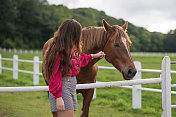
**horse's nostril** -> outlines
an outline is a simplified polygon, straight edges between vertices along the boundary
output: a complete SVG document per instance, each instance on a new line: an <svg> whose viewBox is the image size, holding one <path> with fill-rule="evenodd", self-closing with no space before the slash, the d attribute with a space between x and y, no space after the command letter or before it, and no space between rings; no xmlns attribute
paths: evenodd
<svg viewBox="0 0 176 117"><path fill-rule="evenodd" d="M132 69L129 69L128 73L129 75L132 74Z"/></svg>
<svg viewBox="0 0 176 117"><path fill-rule="evenodd" d="M135 75L137 71L133 69L129 69L128 71L128 75L131 77L135 76Z"/></svg>

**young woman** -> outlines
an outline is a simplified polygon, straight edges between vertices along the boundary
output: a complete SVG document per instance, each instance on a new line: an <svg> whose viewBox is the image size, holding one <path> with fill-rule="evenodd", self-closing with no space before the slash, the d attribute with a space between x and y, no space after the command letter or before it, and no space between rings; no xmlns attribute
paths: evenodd
<svg viewBox="0 0 176 117"><path fill-rule="evenodd" d="M74 117L74 111L77 110L77 105L76 86L77 82L76 80L76 76L80 71L80 67L85 67L91 59L100 57L101 59L105 56L104 52L100 52L95 54L80 54L81 52L81 32L82 28L80 24L75 20L71 19L73 20L67 20L61 24L61 25L55 33L53 38L53 42L49 48L49 49L46 55L47 77L50 78L49 89L49 97L51 106L51 110L53 114L54 117Z"/></svg>

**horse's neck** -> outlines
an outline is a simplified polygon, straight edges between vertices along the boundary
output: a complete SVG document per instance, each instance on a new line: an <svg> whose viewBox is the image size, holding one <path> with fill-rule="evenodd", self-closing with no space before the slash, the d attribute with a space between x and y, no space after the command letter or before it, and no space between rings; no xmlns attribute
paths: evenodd
<svg viewBox="0 0 176 117"><path fill-rule="evenodd" d="M83 31L82 35L83 45L83 53L88 53L86 54L94 53L98 53L96 52L102 51L107 41L107 34L103 27L88 27L90 28L85 28Z"/></svg>

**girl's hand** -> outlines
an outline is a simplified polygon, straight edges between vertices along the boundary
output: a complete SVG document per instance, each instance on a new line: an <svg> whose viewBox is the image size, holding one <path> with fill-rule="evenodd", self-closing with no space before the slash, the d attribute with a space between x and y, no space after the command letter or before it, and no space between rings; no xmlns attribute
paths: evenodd
<svg viewBox="0 0 176 117"><path fill-rule="evenodd" d="M57 109L62 111L65 110L64 102L62 98L63 97L60 97L56 99L56 105Z"/></svg>
<svg viewBox="0 0 176 117"><path fill-rule="evenodd" d="M101 51L95 54L91 54L92 56L92 58L101 58L105 57L105 53Z"/></svg>

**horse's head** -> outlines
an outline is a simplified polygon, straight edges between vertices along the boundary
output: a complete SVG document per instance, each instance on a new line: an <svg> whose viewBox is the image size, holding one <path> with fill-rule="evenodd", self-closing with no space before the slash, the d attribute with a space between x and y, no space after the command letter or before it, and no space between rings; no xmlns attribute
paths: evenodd
<svg viewBox="0 0 176 117"><path fill-rule="evenodd" d="M105 59L109 62L122 73L125 80L129 80L134 77L136 73L136 69L131 56L130 52L130 48L131 42L126 32L127 30L128 23L127 22L122 26L115 25L113 26L109 25L105 20L103 20L103 24L104 28L107 33L107 41L105 45L103 50L105 53L106 54Z"/></svg>

